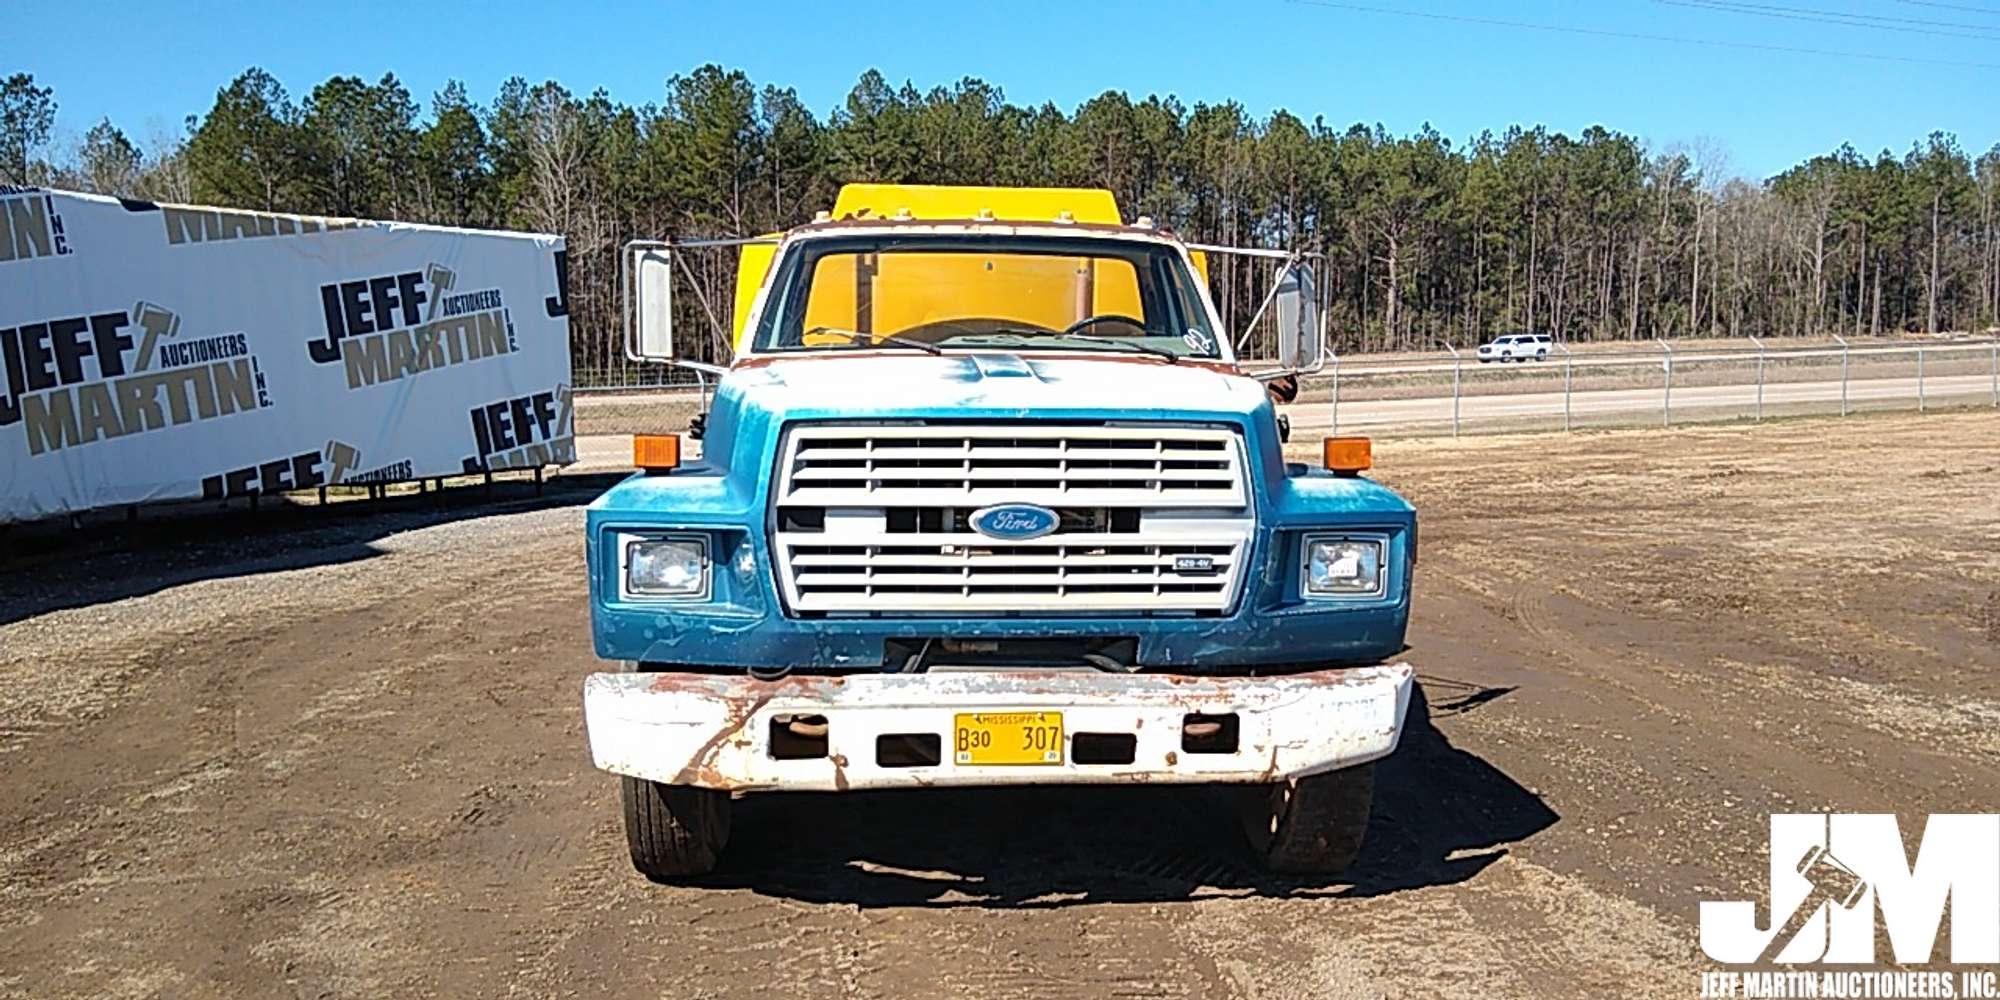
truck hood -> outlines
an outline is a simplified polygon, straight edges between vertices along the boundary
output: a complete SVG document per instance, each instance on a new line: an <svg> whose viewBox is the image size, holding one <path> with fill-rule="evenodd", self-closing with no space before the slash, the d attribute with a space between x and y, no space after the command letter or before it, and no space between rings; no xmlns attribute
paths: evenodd
<svg viewBox="0 0 2000 1000"><path fill-rule="evenodd" d="M722 385L722 395L739 392L738 406L760 409L778 419L908 415L957 416L973 410L983 416L1046 417L1057 411L1100 416L1119 410L1169 411L1245 417L1267 403L1264 391L1254 380L1190 363L1170 364L1143 357L1028 356L1006 353L913 355L873 353L851 356L817 354L809 358L774 361L731 372Z"/></svg>

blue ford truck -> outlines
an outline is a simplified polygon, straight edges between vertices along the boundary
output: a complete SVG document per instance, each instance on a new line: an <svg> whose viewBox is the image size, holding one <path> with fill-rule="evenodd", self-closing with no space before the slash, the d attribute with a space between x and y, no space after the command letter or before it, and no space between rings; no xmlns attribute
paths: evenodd
<svg viewBox="0 0 2000 1000"><path fill-rule="evenodd" d="M636 242L624 250L629 353L673 362L673 292L687 255L721 242L742 245L735 362L702 371L718 378L695 455L676 436L635 440L636 473L589 506L586 544L595 653L616 665L585 680L585 715L594 764L620 776L630 855L639 872L662 881L712 869L728 837L733 798L763 792L1076 783L1231 784L1249 851L1272 870L1320 874L1345 868L1360 847L1372 792L1372 763L1396 748L1414 677L1403 650L1417 537L1413 507L1366 477L1366 441L1327 438L1318 463L1287 462L1272 378L1315 369L1323 348L1305 257L1189 244L1144 218L1126 225L1103 191L849 186L834 211L787 233L753 240ZM1270 257L1282 368L1253 377L1239 369L1204 280L1209 257L1237 251Z"/></svg>

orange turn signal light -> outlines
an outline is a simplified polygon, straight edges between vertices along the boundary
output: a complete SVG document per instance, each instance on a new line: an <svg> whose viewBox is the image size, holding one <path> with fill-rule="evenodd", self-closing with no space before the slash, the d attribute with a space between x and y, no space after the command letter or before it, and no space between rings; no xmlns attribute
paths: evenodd
<svg viewBox="0 0 2000 1000"><path fill-rule="evenodd" d="M679 435L636 435L633 440L635 467L646 472L664 472L678 467L681 463L681 441Z"/></svg>
<svg viewBox="0 0 2000 1000"><path fill-rule="evenodd" d="M1339 474L1354 475L1372 468L1372 450L1371 439L1364 437L1326 437L1323 446L1323 460L1325 468Z"/></svg>

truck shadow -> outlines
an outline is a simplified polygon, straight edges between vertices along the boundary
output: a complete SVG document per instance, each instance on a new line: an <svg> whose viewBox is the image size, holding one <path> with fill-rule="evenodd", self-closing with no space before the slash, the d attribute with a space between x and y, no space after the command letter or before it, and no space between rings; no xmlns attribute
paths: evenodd
<svg viewBox="0 0 2000 1000"><path fill-rule="evenodd" d="M1300 878L1262 873L1247 860L1229 790L1118 786L898 791L836 795L758 795L738 802L734 836L717 872L693 883L806 901L874 907L904 906L1030 908L1096 903L1157 903L1218 896L1370 896L1467 880L1504 855L1508 844L1531 837L1560 819L1542 800L1482 758L1451 745L1432 722L1432 708L1420 688L1416 689L1398 752L1377 765L1376 798L1365 849L1354 865L1338 876Z"/></svg>
<svg viewBox="0 0 2000 1000"><path fill-rule="evenodd" d="M10 526L0 540L0 626L59 611L119 601L194 582L365 560L383 553L377 542L393 534L459 521L588 503L623 475L578 474L550 477L539 491L528 479L497 479L490 489L474 484L426 494L339 501L326 505L274 496L252 511L242 500L220 509L215 504L192 502L143 508L137 520L128 522L116 511L92 512L77 529L60 519Z"/></svg>

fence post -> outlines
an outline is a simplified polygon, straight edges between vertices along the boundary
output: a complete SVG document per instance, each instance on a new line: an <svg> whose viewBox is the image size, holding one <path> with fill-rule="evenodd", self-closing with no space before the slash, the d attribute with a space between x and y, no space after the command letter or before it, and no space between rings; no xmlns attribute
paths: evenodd
<svg viewBox="0 0 2000 1000"><path fill-rule="evenodd" d="M1916 351L1917 365L1917 386L1920 414L1927 412L1927 404L1925 386L1925 356L1923 347L1919 346Z"/></svg>
<svg viewBox="0 0 2000 1000"><path fill-rule="evenodd" d="M1765 367L1765 348L1760 339L1753 335L1749 338L1758 351L1757 364L1755 414L1755 420L1761 422L1763 410Z"/></svg>
<svg viewBox="0 0 2000 1000"><path fill-rule="evenodd" d="M1564 380L1564 432L1570 432L1572 424L1572 408L1571 404L1573 361L1572 353L1566 344L1558 344L1565 357Z"/></svg>
<svg viewBox="0 0 2000 1000"><path fill-rule="evenodd" d="M1332 375L1331 422L1331 433L1337 435L1339 430L1338 417L1338 409L1340 398L1339 356L1331 357Z"/></svg>
<svg viewBox="0 0 2000 1000"><path fill-rule="evenodd" d="M1453 437L1458 437L1460 433L1460 409L1462 366L1461 355L1455 346L1446 341L1438 340L1437 344L1449 352L1453 360L1452 426Z"/></svg>
<svg viewBox="0 0 2000 1000"><path fill-rule="evenodd" d="M1671 347L1664 339L1656 337L1656 341L1660 344L1664 352L1663 368L1664 372L1664 385L1662 427L1670 426L1672 380L1673 374L1673 352Z"/></svg>
<svg viewBox="0 0 2000 1000"><path fill-rule="evenodd" d="M1848 342L1838 334L1832 334L1833 338L1839 343L1842 349L1841 362L1841 382L1840 415L1844 417L1848 414L1848 381L1850 348Z"/></svg>
<svg viewBox="0 0 2000 1000"><path fill-rule="evenodd" d="M1990 376L1994 406L2000 409L2000 340L1996 340L1991 349Z"/></svg>

